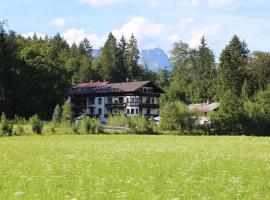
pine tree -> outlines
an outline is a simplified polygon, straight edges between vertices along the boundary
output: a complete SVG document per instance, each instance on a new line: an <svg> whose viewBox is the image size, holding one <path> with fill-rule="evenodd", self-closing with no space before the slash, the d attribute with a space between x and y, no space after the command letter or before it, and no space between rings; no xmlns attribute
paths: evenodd
<svg viewBox="0 0 270 200"><path fill-rule="evenodd" d="M219 91L222 93L227 90L232 90L238 97L241 95L241 91L243 83L246 77L246 67L248 60L249 51L245 42L241 42L239 38L235 35L230 42L225 48L221 54L220 59L219 80L219 84L221 87Z"/></svg>
<svg viewBox="0 0 270 200"><path fill-rule="evenodd" d="M124 80L125 82L128 77L127 72L128 74L127 63L127 44L126 40L124 36L122 36L119 43L118 42L117 49L117 63L119 74L119 81L123 82Z"/></svg>
<svg viewBox="0 0 270 200"><path fill-rule="evenodd" d="M198 103L201 102L205 102L208 100L213 100L215 92L214 90L215 84L216 72L215 65L215 61L213 52L208 48L206 42L205 38L204 36L201 40L201 41L194 65L194 76L192 86L192 93L194 94L191 94L193 101Z"/></svg>
<svg viewBox="0 0 270 200"><path fill-rule="evenodd" d="M79 48L79 52L83 55L90 56L88 57L92 58L92 47L90 41L86 38L82 41L81 41L78 48Z"/></svg>
<svg viewBox="0 0 270 200"><path fill-rule="evenodd" d="M65 122L71 122L73 117L71 105L69 101L67 100L62 107L62 121Z"/></svg>
<svg viewBox="0 0 270 200"><path fill-rule="evenodd" d="M52 120L54 122L60 122L61 120L62 111L61 113L61 107L57 104L55 108L53 113Z"/></svg>
<svg viewBox="0 0 270 200"><path fill-rule="evenodd" d="M127 45L127 60L128 76L129 80L135 80L140 74L141 69L138 63L139 62L140 54L138 47L137 40L134 36L133 34L132 34Z"/></svg>
<svg viewBox="0 0 270 200"><path fill-rule="evenodd" d="M109 33L107 41L105 43L101 53L101 74L103 75L103 79L107 81L114 82L118 82L119 78L118 78L117 59L117 41L115 37L114 37L112 33Z"/></svg>

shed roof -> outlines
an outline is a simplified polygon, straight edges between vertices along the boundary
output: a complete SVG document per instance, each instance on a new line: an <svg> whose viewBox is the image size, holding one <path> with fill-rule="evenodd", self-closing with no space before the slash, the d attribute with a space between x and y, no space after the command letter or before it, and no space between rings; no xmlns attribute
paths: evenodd
<svg viewBox="0 0 270 200"><path fill-rule="evenodd" d="M211 103L209 104L205 103L202 103L198 104L192 104L188 105L188 110L191 111L197 111L204 112L204 113L216 110L218 107L219 109L220 104L218 103Z"/></svg>

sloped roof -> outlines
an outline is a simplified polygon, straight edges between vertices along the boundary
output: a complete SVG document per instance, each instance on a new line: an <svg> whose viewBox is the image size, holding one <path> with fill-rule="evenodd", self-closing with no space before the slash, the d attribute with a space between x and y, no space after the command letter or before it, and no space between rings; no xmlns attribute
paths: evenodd
<svg viewBox="0 0 270 200"><path fill-rule="evenodd" d="M149 83L151 83L151 81L139 81L137 82L132 82L116 83L100 82L82 83L77 85L73 87L69 90L69 94L99 94L110 93L129 92L133 92L144 86Z"/></svg>
<svg viewBox="0 0 270 200"><path fill-rule="evenodd" d="M199 104L192 104L188 105L188 110L191 111L195 111L204 112L204 113L216 110L218 107L219 109L220 104L218 103L212 103L208 104L206 103L203 103Z"/></svg>

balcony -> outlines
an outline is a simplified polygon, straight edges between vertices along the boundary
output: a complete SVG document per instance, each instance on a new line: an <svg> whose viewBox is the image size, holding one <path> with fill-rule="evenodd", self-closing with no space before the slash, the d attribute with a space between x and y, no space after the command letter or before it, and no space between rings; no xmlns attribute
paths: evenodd
<svg viewBox="0 0 270 200"><path fill-rule="evenodd" d="M146 103L142 103L138 106L141 108L159 108L159 104Z"/></svg>
<svg viewBox="0 0 270 200"><path fill-rule="evenodd" d="M110 102L104 105L108 108L122 108L127 106L126 103L122 102L116 103L112 103Z"/></svg>

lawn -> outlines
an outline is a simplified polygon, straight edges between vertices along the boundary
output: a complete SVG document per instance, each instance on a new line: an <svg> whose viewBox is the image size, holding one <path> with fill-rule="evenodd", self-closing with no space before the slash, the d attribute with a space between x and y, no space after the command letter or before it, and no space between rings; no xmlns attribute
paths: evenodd
<svg viewBox="0 0 270 200"><path fill-rule="evenodd" d="M242 137L188 137L166 136L140 136L136 135L118 136L107 135L93 136L86 135L78 136L66 135L62 136L33 136L0 138L0 199L42 199L46 200L53 199L132 199L145 200L159 199L164 200L195 199L270 199L270 138Z"/></svg>

